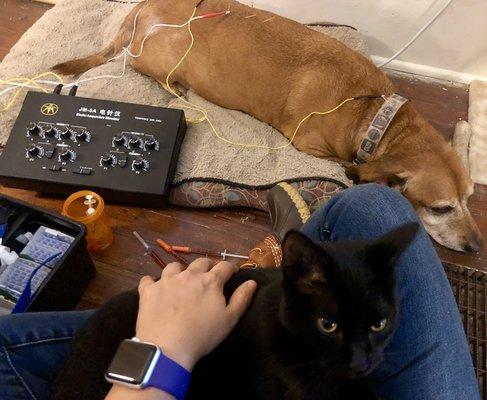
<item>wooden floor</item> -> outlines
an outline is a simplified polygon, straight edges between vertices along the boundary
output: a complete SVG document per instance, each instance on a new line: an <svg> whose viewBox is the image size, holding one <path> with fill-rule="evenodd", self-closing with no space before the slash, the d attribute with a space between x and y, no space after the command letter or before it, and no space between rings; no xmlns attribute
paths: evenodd
<svg viewBox="0 0 487 400"><path fill-rule="evenodd" d="M86 292L79 307L84 308L97 306L118 292L134 287L143 274L158 274L158 269L150 259L144 258L142 248L133 238L132 231L136 230L150 242L160 236L173 243L227 250L244 254L269 232L269 220L266 214L258 211L242 209L234 210L193 210L170 206L158 209L132 206L108 205L107 211L112 223L115 236L114 244L104 252L93 256L99 273ZM464 87L454 87L436 82L427 82L406 76L392 76L401 93L410 99L421 113L446 137L450 139L458 119L467 119L468 99L468 90ZM24 0L0 0L0 61L20 37L50 6ZM487 260L486 247L479 255L466 255L438 247L440 256L444 262L487 270ZM487 237L487 187L477 186L475 193L470 202L470 209L484 236ZM34 192L1 188L1 192L53 210L61 210L62 200L38 197Z"/></svg>

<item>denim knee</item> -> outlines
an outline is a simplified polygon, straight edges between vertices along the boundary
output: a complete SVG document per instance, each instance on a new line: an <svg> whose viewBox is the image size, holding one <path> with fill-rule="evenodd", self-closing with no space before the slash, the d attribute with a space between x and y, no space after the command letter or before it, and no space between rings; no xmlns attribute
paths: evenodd
<svg viewBox="0 0 487 400"><path fill-rule="evenodd" d="M0 317L0 347L5 346L9 341L10 337L9 337L12 330L12 315L5 315Z"/></svg>
<svg viewBox="0 0 487 400"><path fill-rule="evenodd" d="M324 231L328 233L328 239L335 240L341 238L365 238L377 236L406 223L413 222L420 222L410 202L398 191L383 185L370 183L358 185L344 191L330 200L323 213L320 223Z"/></svg>
<svg viewBox="0 0 487 400"><path fill-rule="evenodd" d="M372 183L358 185L344 191L341 195L348 206L356 212L360 212L366 215L381 215L386 218L391 216L392 214L396 217L401 216L404 222L417 222L418 218L410 202L397 190L384 185ZM383 223L387 223L386 219Z"/></svg>

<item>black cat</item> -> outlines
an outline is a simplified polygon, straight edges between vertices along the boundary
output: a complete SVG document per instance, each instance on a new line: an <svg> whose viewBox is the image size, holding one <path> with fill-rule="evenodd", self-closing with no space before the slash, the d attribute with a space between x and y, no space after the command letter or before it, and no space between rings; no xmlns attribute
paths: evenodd
<svg viewBox="0 0 487 400"><path fill-rule="evenodd" d="M258 282L258 290L249 309L229 337L215 350L201 360L194 369L187 399L377 399L365 377L381 362L384 348L394 332L397 309L394 263L413 239L418 229L417 224L408 224L372 241L329 242L316 244L299 232L293 231L287 234L283 244L283 264L281 270L260 269L241 271L229 281L225 288L227 298L240 283L251 278ZM110 387L104 380L104 373L122 339L133 337L138 306L138 296L135 290L112 299L94 315L75 337L72 352L57 379L52 399L103 399Z"/></svg>

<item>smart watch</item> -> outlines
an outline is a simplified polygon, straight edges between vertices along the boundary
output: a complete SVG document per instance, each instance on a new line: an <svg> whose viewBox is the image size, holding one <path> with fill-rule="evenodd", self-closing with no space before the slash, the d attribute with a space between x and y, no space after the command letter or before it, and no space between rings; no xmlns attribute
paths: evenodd
<svg viewBox="0 0 487 400"><path fill-rule="evenodd" d="M164 355L160 348L154 344L142 342L136 338L124 340L120 345L105 375L105 379L110 383L122 385L134 389L142 389L148 387L153 387L165 391L173 396L178 400L183 400L187 392L190 383L191 373L174 361Z"/></svg>

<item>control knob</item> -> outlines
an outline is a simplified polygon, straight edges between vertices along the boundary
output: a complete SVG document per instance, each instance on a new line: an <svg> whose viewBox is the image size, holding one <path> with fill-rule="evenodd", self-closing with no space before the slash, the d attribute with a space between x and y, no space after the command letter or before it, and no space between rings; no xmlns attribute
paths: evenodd
<svg viewBox="0 0 487 400"><path fill-rule="evenodd" d="M27 125L27 131L30 136L36 136L40 134L40 130L39 126L35 123L32 122Z"/></svg>
<svg viewBox="0 0 487 400"><path fill-rule="evenodd" d="M42 157L43 153L43 148L35 144L32 144L26 149L27 157Z"/></svg>
<svg viewBox="0 0 487 400"><path fill-rule="evenodd" d="M110 166L114 166L116 164L116 160L114 156L115 155L109 154L111 153L107 153L103 155L102 156L100 160L100 165L108 167Z"/></svg>
<svg viewBox="0 0 487 400"><path fill-rule="evenodd" d="M132 137L129 141L129 145L130 147L135 149L136 148L140 148L141 146L141 142L140 138L136 137Z"/></svg>
<svg viewBox="0 0 487 400"><path fill-rule="evenodd" d="M137 171L144 171L148 170L149 166L149 162L141 157L137 157L132 163L132 170Z"/></svg>
<svg viewBox="0 0 487 400"><path fill-rule="evenodd" d="M44 130L44 134L46 138L53 138L56 136L57 132L55 128L51 125L46 125L43 130Z"/></svg>
<svg viewBox="0 0 487 400"><path fill-rule="evenodd" d="M59 162L71 162L75 161L76 157L76 153L72 150L68 149L64 149L60 151L59 158Z"/></svg>
<svg viewBox="0 0 487 400"><path fill-rule="evenodd" d="M68 126L63 126L65 127L60 128L59 135L61 139L66 140L71 140L72 138L72 133Z"/></svg>
<svg viewBox="0 0 487 400"><path fill-rule="evenodd" d="M89 142L90 138L90 136L89 132L84 129L80 130L75 133L75 138L77 142Z"/></svg>
<svg viewBox="0 0 487 400"><path fill-rule="evenodd" d="M157 150L159 149L159 145L158 141L153 138L150 138L145 141L145 148L148 150Z"/></svg>
<svg viewBox="0 0 487 400"><path fill-rule="evenodd" d="M126 146L127 142L127 138L122 134L119 134L115 135L112 142L114 146L119 146L123 147Z"/></svg>

